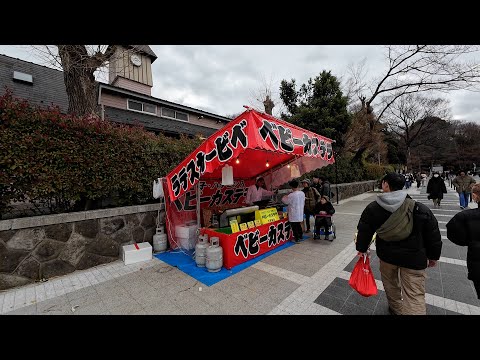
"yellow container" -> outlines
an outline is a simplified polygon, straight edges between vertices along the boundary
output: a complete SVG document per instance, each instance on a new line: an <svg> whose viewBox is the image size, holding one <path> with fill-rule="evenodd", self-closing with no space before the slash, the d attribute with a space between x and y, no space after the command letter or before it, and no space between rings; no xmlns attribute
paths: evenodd
<svg viewBox="0 0 480 360"><path fill-rule="evenodd" d="M255 219L260 221L263 224L265 224L273 222L280 220L278 213L276 209L277 208L267 208L269 209L256 210L255 213Z"/></svg>

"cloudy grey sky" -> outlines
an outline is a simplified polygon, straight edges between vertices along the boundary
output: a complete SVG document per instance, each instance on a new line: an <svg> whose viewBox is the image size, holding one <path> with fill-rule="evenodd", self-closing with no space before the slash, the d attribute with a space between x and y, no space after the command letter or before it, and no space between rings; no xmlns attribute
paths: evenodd
<svg viewBox="0 0 480 360"><path fill-rule="evenodd" d="M298 86L316 76L323 70L331 70L333 75L346 78L348 65L359 63L364 57L368 77L373 78L385 71L386 65L382 46L374 45L210 45L151 45L152 50L157 54L158 58L153 64L154 85L152 89L152 95L159 98L208 111L220 115L228 115L240 113L244 110L243 105L258 106L254 95L267 85L278 98L278 89L281 79L295 79ZM441 95L450 100L452 119L480 122L480 93L457 91ZM32 51L30 47L23 45L0 45L0 53L47 66L49 65Z"/></svg>

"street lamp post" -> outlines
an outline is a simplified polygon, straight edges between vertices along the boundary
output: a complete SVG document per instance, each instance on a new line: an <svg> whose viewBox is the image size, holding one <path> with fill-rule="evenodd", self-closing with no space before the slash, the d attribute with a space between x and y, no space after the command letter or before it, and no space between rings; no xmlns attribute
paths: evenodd
<svg viewBox="0 0 480 360"><path fill-rule="evenodd" d="M334 155L335 163L334 162L335 168L335 177L336 195L336 200L337 206L339 203L339 199L338 180L338 176L337 157L337 152L334 148L333 146L336 142L334 139L332 142L332 150Z"/></svg>
<svg viewBox="0 0 480 360"><path fill-rule="evenodd" d="M338 186L338 173L337 160L336 155L337 155L335 151L334 150L335 162L335 175L336 193L336 200L337 206L339 203L339 196L338 191L339 193Z"/></svg>

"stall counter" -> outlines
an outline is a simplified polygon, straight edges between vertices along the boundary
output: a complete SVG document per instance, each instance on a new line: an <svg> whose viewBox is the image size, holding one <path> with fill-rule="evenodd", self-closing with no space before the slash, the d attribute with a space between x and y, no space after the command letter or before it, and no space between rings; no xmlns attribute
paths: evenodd
<svg viewBox="0 0 480 360"><path fill-rule="evenodd" d="M207 234L209 238L217 236L219 239L220 245L223 250L223 266L228 269L252 259L270 251L290 240L292 235L290 224L287 219L280 219L280 220L242 231L231 234L216 232L215 229L203 228L199 230L201 235Z"/></svg>

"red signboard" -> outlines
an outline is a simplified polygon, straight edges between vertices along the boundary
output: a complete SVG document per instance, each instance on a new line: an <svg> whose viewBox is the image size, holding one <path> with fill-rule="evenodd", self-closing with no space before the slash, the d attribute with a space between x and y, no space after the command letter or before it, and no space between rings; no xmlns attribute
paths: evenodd
<svg viewBox="0 0 480 360"><path fill-rule="evenodd" d="M254 228L242 231L232 234L225 234L216 232L212 229L203 228L200 234L207 234L210 238L213 236L219 237L220 245L223 250L223 266L228 269L268 252L290 240L292 234L290 224L286 218L281 220Z"/></svg>
<svg viewBox="0 0 480 360"><path fill-rule="evenodd" d="M208 180L199 182L198 187L200 194L200 211L205 208L226 207L242 207L245 203L245 199L248 186L253 184L254 180L243 180L235 181L233 185L223 187L219 181ZM167 204L167 220L166 224L170 247L175 248L178 246L175 234L175 227L183 225L191 221L197 222L197 216L196 211L197 203L196 188L192 188L177 199Z"/></svg>
<svg viewBox="0 0 480 360"><path fill-rule="evenodd" d="M281 170L281 166L302 157L318 161L310 161L308 166L301 170L312 170L334 162L332 147L332 140L270 116L250 109L242 114L211 136L166 177L167 187L166 194L172 202L187 192L202 179L221 179L221 169L227 164L233 167L234 180L241 180L254 179L256 176L270 171L270 175L275 176L275 171Z"/></svg>

